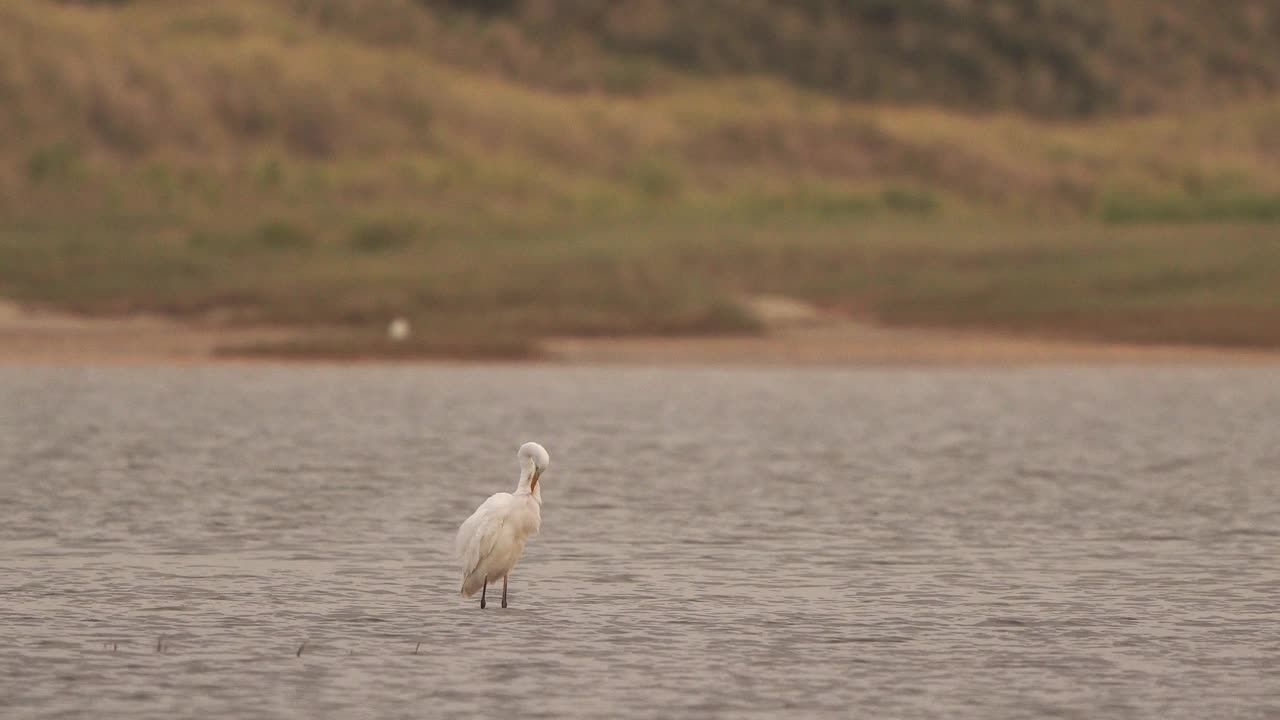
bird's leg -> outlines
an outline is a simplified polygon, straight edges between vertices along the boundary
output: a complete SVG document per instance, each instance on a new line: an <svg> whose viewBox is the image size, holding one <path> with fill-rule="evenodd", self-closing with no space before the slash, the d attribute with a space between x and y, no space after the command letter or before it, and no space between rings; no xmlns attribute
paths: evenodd
<svg viewBox="0 0 1280 720"><path fill-rule="evenodd" d="M480 608L485 610L486 604L486 600L485 596L487 589L487 576L485 576L484 583L482 587L482 595L480 601Z"/></svg>
<svg viewBox="0 0 1280 720"><path fill-rule="evenodd" d="M507 599L507 594L508 576L504 575L503 582L503 590L501 604L501 608L507 608L508 604Z"/></svg>

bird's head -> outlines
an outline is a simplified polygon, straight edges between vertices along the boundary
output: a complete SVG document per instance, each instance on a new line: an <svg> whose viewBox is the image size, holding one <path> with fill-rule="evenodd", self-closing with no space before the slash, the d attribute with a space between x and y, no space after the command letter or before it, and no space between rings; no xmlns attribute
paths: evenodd
<svg viewBox="0 0 1280 720"><path fill-rule="evenodd" d="M529 478L529 492L535 492L541 475L549 465L549 456L544 447L535 442L529 442L522 445L518 453L518 459L520 463L523 477Z"/></svg>

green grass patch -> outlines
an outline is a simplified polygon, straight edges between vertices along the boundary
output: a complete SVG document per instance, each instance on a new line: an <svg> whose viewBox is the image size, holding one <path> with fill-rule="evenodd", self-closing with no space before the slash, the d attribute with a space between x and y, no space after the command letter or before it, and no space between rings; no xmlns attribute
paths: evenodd
<svg viewBox="0 0 1280 720"><path fill-rule="evenodd" d="M420 226L412 220L376 219L361 221L353 227L348 236L348 245L352 250L362 253L379 253L400 250L413 244L422 232Z"/></svg>
<svg viewBox="0 0 1280 720"><path fill-rule="evenodd" d="M80 178L85 174L82 152L75 144L67 142L59 142L40 146L30 151L25 165L26 175L29 182L36 185L48 183L56 184Z"/></svg>
<svg viewBox="0 0 1280 720"><path fill-rule="evenodd" d="M1280 252L1271 226L1242 224L1167 226L1040 225L835 216L807 211L758 216L702 211L527 230L475 227L457 232L449 241L365 250L343 243L312 242L301 227L275 220L236 229L179 233L171 222L153 216L89 226L62 220L0 226L0 296L93 312L146 311L188 314L229 307L246 320L346 329L331 337L261 352L333 355L392 352L490 356L526 351L537 338L555 335L599 336L757 333L763 329L733 298L758 293L790 295L826 306L855 308L890 322L1153 342L1279 346ZM412 319L412 342L390 349L379 346L391 317ZM331 225L361 228L370 220L347 219Z"/></svg>
<svg viewBox="0 0 1280 720"><path fill-rule="evenodd" d="M1114 193L1105 195L1099 206L1098 215L1106 222L1120 224L1153 223L1216 223L1233 222L1256 223L1280 223L1280 194L1236 190L1228 192L1219 192L1197 196L1177 195L1147 195L1135 193Z"/></svg>
<svg viewBox="0 0 1280 720"><path fill-rule="evenodd" d="M676 162L668 158L653 157L634 160L627 168L626 175L629 183L644 196L651 199L660 199L673 197L679 194L683 187L683 176Z"/></svg>
<svg viewBox="0 0 1280 720"><path fill-rule="evenodd" d="M882 191L880 197L885 207L892 211L905 214L926 216L935 214L941 210L942 202L935 192L925 189L902 187L891 187Z"/></svg>
<svg viewBox="0 0 1280 720"><path fill-rule="evenodd" d="M279 220L273 220L261 224L253 231L252 238L258 245L269 250L282 251L296 251L309 250L317 244L314 235L303 228L291 222Z"/></svg>

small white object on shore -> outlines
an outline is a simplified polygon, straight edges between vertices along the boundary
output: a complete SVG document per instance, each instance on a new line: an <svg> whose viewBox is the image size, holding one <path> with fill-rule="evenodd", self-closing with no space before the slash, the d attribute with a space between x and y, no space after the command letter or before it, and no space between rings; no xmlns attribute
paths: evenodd
<svg viewBox="0 0 1280 720"><path fill-rule="evenodd" d="M396 317L390 323L387 330L388 336L392 341L398 342L406 340L410 334L410 326L408 320L402 317Z"/></svg>

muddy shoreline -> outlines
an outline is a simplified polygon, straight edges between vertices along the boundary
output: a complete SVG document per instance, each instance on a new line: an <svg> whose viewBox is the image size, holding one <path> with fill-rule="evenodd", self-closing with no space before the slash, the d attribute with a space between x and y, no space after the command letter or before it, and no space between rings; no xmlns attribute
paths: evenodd
<svg viewBox="0 0 1280 720"><path fill-rule="evenodd" d="M1280 364L1280 352L1226 348L1145 345L1029 338L963 330L886 327L871 322L826 316L775 299L758 302L758 309L768 329L764 335L744 337L673 337L551 338L541 342L538 355L520 362L562 364L657 365L800 365L1031 365L1060 364ZM236 353L234 349L305 337L305 329L232 326L185 321L159 316L87 317L0 303L0 365L177 365L337 363L486 362L482 359L407 358L401 355L380 356L377 347L358 358L252 355Z"/></svg>

